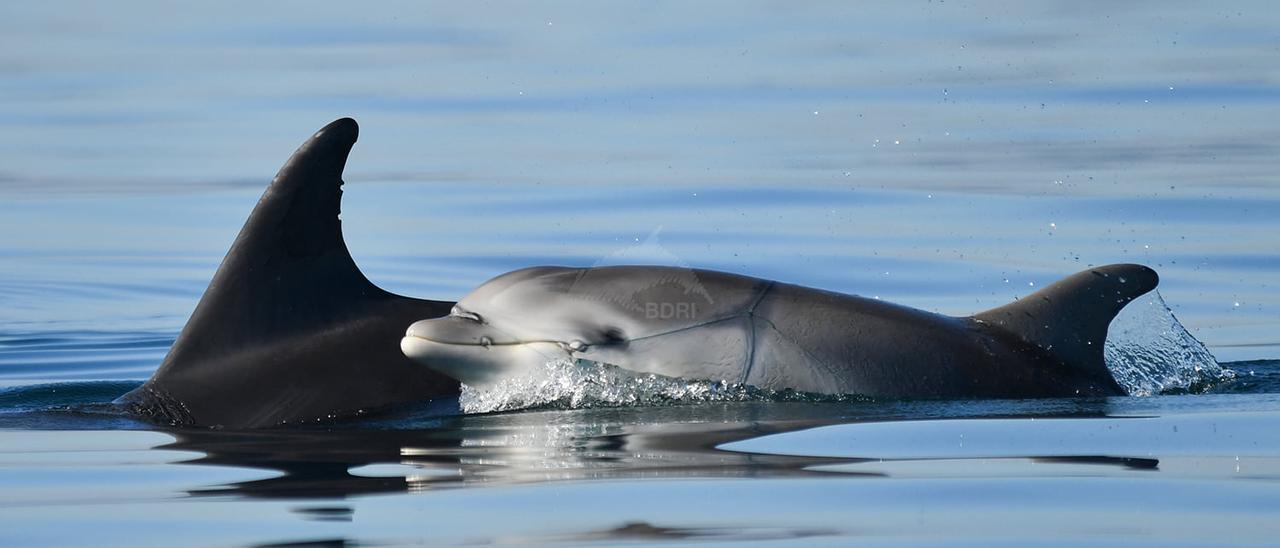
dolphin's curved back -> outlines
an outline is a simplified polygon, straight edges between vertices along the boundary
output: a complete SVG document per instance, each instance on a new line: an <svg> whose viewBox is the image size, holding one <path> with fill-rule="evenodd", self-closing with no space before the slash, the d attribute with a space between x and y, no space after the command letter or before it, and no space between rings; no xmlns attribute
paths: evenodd
<svg viewBox="0 0 1280 548"><path fill-rule="evenodd" d="M356 121L346 118L330 123L305 142L281 168L247 220L195 310L152 379L122 399L136 409L170 423L207 426L254 427L356 414L374 408L458 392L457 383L409 361L399 351L398 340L412 321L446 314L453 303L413 299L391 294L373 285L358 269L343 240L339 217L343 167L359 133Z"/></svg>

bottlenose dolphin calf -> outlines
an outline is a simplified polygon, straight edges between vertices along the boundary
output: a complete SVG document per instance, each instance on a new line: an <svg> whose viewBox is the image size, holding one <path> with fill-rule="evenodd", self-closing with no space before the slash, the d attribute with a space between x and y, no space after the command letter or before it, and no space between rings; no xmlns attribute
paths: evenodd
<svg viewBox="0 0 1280 548"><path fill-rule="evenodd" d="M593 268L536 267L499 275L462 298L447 316L412 323L400 345L405 355L468 385L486 387L514 375L528 374L552 358L577 358L614 365L632 371L692 379L721 380L769 389L893 398L1013 398L1124 394L1104 363L1103 351L1109 324L1126 304L1157 286L1158 274L1143 265L1119 264L1084 270L1013 303L968 317L945 316L877 300L720 272L656 266L616 266Z"/></svg>
<svg viewBox="0 0 1280 548"><path fill-rule="evenodd" d="M282 167L250 215L200 301L157 371L145 384L118 400L137 412L171 424L234 427L258 427L355 415L382 407L458 393L457 382L411 362L397 350L405 325L422 317L444 315L453 303L401 297L377 288L359 271L344 242L339 217L343 168L359 133L356 121L344 118L330 123L305 142Z"/></svg>

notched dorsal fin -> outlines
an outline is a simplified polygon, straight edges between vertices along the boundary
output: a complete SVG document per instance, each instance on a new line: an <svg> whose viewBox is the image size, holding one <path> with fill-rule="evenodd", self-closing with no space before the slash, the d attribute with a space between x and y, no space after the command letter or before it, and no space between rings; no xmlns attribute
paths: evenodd
<svg viewBox="0 0 1280 548"><path fill-rule="evenodd" d="M358 137L358 125L351 118L343 118L326 125L298 148L276 175L246 222L217 274L221 276L231 263L246 262L279 256L298 259L330 254L350 258L343 240L339 216L343 181L341 177L348 156ZM357 270L353 261L350 270Z"/></svg>
<svg viewBox="0 0 1280 548"><path fill-rule="evenodd" d="M1158 274L1146 266L1134 264L1116 264L1089 269L1070 276L1015 302L974 315L973 319L1002 328L1047 351L1068 365L1086 371L1098 373L1105 371L1104 348L1109 324L1126 304L1157 287Z"/></svg>
<svg viewBox="0 0 1280 548"><path fill-rule="evenodd" d="M151 380L118 400L141 414L175 424L248 428L355 415L374 409L458 392L458 383L411 362L397 344L410 322L445 314L453 303L414 299L389 293L374 286L359 270L344 242L339 218L343 168L359 133L355 121L346 118L330 123L303 143L278 172L231 246L195 310Z"/></svg>
<svg viewBox="0 0 1280 548"><path fill-rule="evenodd" d="M392 297L369 282L354 262L343 239L339 216L345 163L358 135L358 124L348 117L329 123L303 143L278 172L262 196L219 267L205 293L162 367L176 367L259 342L278 340L293 333L320 328L343 319L361 301Z"/></svg>

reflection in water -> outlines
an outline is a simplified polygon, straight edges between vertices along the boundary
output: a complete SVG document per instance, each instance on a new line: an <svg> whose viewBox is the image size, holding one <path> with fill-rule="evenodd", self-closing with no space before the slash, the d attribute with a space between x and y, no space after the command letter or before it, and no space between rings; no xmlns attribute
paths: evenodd
<svg viewBox="0 0 1280 548"><path fill-rule="evenodd" d="M306 506L294 509L295 513L302 515L308 519L316 521L330 521L347 522L351 521L354 511L353 507L345 506Z"/></svg>
<svg viewBox="0 0 1280 548"><path fill-rule="evenodd" d="M1038 462L1049 463L1084 464L1112 465L1132 470L1157 470L1159 465L1159 460L1151 458L1123 457L1086 456L1059 456L1055 457L1043 457L1036 459Z"/></svg>
<svg viewBox="0 0 1280 548"><path fill-rule="evenodd" d="M655 525L644 521L634 521L604 530L590 531L574 534L527 538L494 539L494 543L533 543L625 541L638 542L677 541L759 541L800 539L813 537L836 536L843 533L835 529L815 528L743 526L729 527L668 527Z"/></svg>
<svg viewBox="0 0 1280 548"><path fill-rule="evenodd" d="M783 455L721 449L721 445L764 436L836 424L949 417L988 418L1007 415L1014 406L1021 417L1080 417L1105 415L1106 400L1050 400L1015 404L983 402L883 403L873 406L761 402L659 408L562 410L447 417L431 429L376 429L247 431L181 430L172 433L178 439L157 449L193 451L205 454L184 464L233 466L279 472L275 477L193 489L190 494L265 498L339 498L358 495L558 481L671 478L885 477L885 470L857 469L851 465L890 462L879 458ZM1089 455L1044 457L1024 455L1041 463L1092 464L1134 469L1155 469L1157 459ZM329 506L298 509L310 519L350 519L350 514Z"/></svg>
<svg viewBox="0 0 1280 548"><path fill-rule="evenodd" d="M238 495L252 497L328 498L365 494L426 490L495 484L533 483L546 481L662 477L732 477L828 475L808 468L815 465L848 463L857 459L766 455L720 451L717 445L772 433L791 431L831 423L806 416L819 414L816 409L773 420L767 405L699 409L683 408L684 422L664 422L682 413L675 411L628 412L620 410L559 411L452 417L438 427L426 430L274 430L250 431L186 430L173 432L177 440L159 448L203 452L203 456L184 463L255 468L281 472L281 476L193 490L194 495Z"/></svg>

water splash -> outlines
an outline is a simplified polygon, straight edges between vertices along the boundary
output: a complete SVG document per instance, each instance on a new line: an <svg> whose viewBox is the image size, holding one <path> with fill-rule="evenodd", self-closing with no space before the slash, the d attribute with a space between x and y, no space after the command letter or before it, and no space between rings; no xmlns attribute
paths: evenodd
<svg viewBox="0 0 1280 548"><path fill-rule="evenodd" d="M464 413L483 413L535 408L568 409L608 407L656 406L716 402L768 401L869 401L864 396L838 396L806 393L789 390L780 391L761 389L749 385L719 381L689 380L653 374L632 372L615 366L584 360L557 359L544 364L541 369L519 376L508 378L494 385L482 388L463 385L459 403Z"/></svg>
<svg viewBox="0 0 1280 548"><path fill-rule="evenodd" d="M1110 325L1104 352L1107 365L1118 382L1130 395L1143 396L1169 392L1197 392L1206 390L1214 384L1234 378L1234 371L1222 368L1204 345L1196 339L1178 322L1158 291L1153 291L1126 306Z"/></svg>

